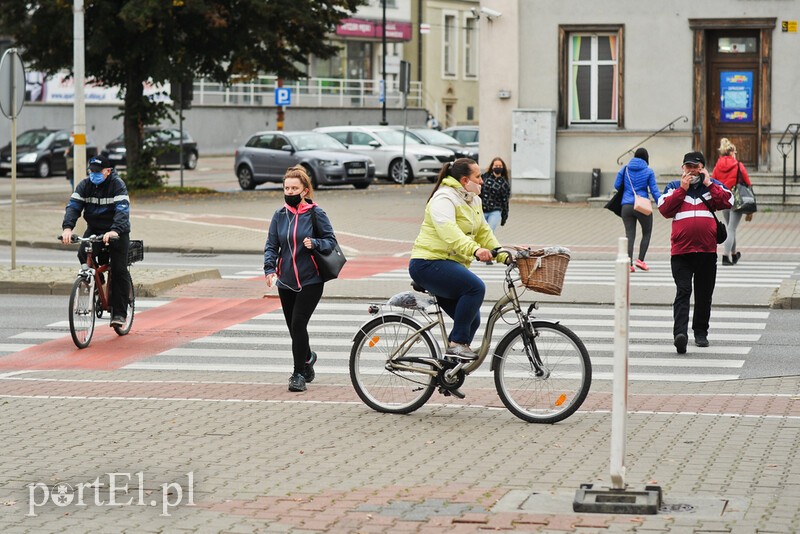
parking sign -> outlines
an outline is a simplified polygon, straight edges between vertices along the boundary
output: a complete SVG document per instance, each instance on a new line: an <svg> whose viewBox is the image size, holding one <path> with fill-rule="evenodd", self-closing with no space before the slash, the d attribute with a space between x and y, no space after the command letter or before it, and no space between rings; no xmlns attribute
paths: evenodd
<svg viewBox="0 0 800 534"><path fill-rule="evenodd" d="M279 87L275 89L275 106L287 106L291 105L291 88Z"/></svg>

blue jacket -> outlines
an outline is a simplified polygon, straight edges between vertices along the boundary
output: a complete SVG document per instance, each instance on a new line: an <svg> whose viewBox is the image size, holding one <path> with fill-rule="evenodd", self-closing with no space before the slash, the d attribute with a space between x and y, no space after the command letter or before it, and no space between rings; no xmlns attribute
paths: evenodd
<svg viewBox="0 0 800 534"><path fill-rule="evenodd" d="M329 219L324 211L316 204L307 200L295 208L285 205L276 211L271 220L264 252L264 274L277 273L279 287L300 290L303 286L323 283L311 249L306 248L303 243L304 237L311 237L314 248L323 253L331 252L337 242ZM313 230L311 213L312 209L316 215L318 235Z"/></svg>
<svg viewBox="0 0 800 534"><path fill-rule="evenodd" d="M129 216L130 212L129 198L126 186L114 169L100 185L94 185L88 177L80 182L71 196L66 208L62 229L68 228L73 229L82 213L89 230L104 233L112 230L120 234L129 233L131 229Z"/></svg>
<svg viewBox="0 0 800 534"><path fill-rule="evenodd" d="M651 194L657 203L661 195L657 187L656 182L655 173L644 160L635 157L630 160L629 164L620 169L616 178L614 188L617 190L624 188L622 200L622 204L634 204L634 194L631 188L631 182L638 195L648 199Z"/></svg>

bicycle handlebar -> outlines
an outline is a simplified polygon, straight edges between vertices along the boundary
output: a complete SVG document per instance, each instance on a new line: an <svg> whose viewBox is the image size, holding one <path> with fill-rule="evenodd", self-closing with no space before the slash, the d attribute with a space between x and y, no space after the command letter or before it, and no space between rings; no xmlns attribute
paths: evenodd
<svg viewBox="0 0 800 534"><path fill-rule="evenodd" d="M73 234L70 241L71 243L88 242L103 242L103 235L96 235L94 234L87 237L84 237ZM62 237L57 235L56 240L60 242L62 241ZM113 237L109 240L115 240L119 239L119 237Z"/></svg>

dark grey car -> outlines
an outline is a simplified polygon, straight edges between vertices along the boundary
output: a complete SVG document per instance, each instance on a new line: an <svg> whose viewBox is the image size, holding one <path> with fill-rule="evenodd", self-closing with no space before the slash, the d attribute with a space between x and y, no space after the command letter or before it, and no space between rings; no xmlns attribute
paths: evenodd
<svg viewBox="0 0 800 534"><path fill-rule="evenodd" d="M424 128L410 128L406 131L421 143L431 145L447 148L454 151L456 158L469 158L478 162L479 153L477 146L470 146L463 144L452 136L434 129Z"/></svg>
<svg viewBox="0 0 800 534"><path fill-rule="evenodd" d="M246 190L253 189L258 185L268 182L281 183L287 169L298 164L304 166L315 188L320 185L345 185L350 184L359 189L366 189L375 177L375 165L371 158L350 152L339 142L328 135L309 131L290 132L278 131L264 131L253 134L246 144L236 150L234 168L240 187Z"/></svg>

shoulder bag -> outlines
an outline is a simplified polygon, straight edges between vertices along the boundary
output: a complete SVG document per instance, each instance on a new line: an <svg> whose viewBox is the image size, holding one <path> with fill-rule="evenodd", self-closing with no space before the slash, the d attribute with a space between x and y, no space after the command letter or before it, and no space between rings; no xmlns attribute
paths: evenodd
<svg viewBox="0 0 800 534"><path fill-rule="evenodd" d="M321 277L324 282L337 278L347 260L334 236L335 243L332 251L325 253L320 252L317 248L313 248L311 251L316 263ZM312 225L315 237L320 237L315 210L312 208L311 213Z"/></svg>
<svg viewBox="0 0 800 534"><path fill-rule="evenodd" d="M713 216L717 226L716 233L716 242L719 244L724 243L727 238L727 231L726 227L724 223L718 219L714 211L706 200L701 194L700 199L706 206Z"/></svg>
<svg viewBox="0 0 800 534"><path fill-rule="evenodd" d="M619 218L621 215L622 199L624 191L624 181L622 181L620 188L615 193L612 197L604 206L604 208L609 210L616 214ZM627 165L626 170L627 172Z"/></svg>
<svg viewBox="0 0 800 534"><path fill-rule="evenodd" d="M742 178L741 167L741 163L738 163L737 171L737 182L732 189L733 199L733 211L747 214L756 212L757 210L756 198L752 187L748 187Z"/></svg>
<svg viewBox="0 0 800 534"><path fill-rule="evenodd" d="M628 168L626 167L625 171L629 182L632 188L634 196L634 210L641 213L645 215L652 215L652 204L649 198L643 197L638 195L635 189L628 173Z"/></svg>

